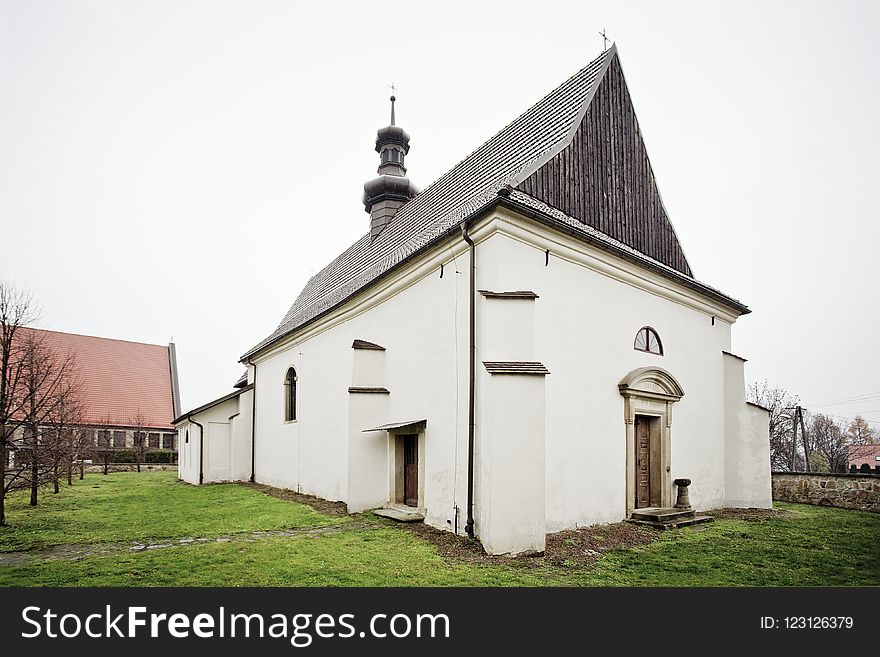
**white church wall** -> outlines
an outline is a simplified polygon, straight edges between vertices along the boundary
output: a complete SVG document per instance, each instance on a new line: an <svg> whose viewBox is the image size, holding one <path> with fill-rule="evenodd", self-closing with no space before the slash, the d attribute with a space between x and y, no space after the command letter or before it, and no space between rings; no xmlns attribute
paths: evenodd
<svg viewBox="0 0 880 657"><path fill-rule="evenodd" d="M351 385L357 387L384 386L385 380L385 352L380 350L368 349L352 349L352 356L353 360L352 369L352 378Z"/></svg>
<svg viewBox="0 0 880 657"><path fill-rule="evenodd" d="M769 415L767 410L746 403L743 359L726 352L723 356L724 362L725 409L725 506L771 508L772 504L769 443Z"/></svg>
<svg viewBox="0 0 880 657"><path fill-rule="evenodd" d="M347 393L350 377L350 343L341 332L330 330L301 343L292 345L266 359L257 361L256 376L256 414L255 473L257 481L333 500L344 500L346 495L348 450ZM285 421L285 378L289 367L294 367L297 374L296 419Z"/></svg>
<svg viewBox="0 0 880 657"><path fill-rule="evenodd" d="M189 422L189 444L192 456L188 470L193 483L199 483L199 469L201 464L203 475L203 484L235 480L232 470L232 435L230 429L230 417L238 411L238 398L233 398L194 415ZM202 442L201 429L195 422L201 424L204 429L204 439ZM204 453L201 463L199 461L199 451L203 447Z"/></svg>
<svg viewBox="0 0 880 657"><path fill-rule="evenodd" d="M348 492L346 501L349 512L353 513L386 505L391 497L387 473L389 465L389 440L387 432L383 431L364 432L364 429L379 426L386 422L388 417L389 395L381 394L349 394L349 404L348 461L350 465L348 469Z"/></svg>
<svg viewBox="0 0 880 657"><path fill-rule="evenodd" d="M632 369L653 365L669 371L684 387L685 397L672 405L670 478L691 477L691 500L700 509L723 504L725 469L723 363L719 353L730 348L731 311L677 284L501 209L470 231L478 243L477 288L498 291L530 290L538 293L531 327L514 318L520 300L500 307L492 341L478 343L477 361L500 359L533 341L532 358L546 364L545 457L546 528L550 531L580 525L622 520L626 509L626 435L623 401L616 384ZM358 419L347 387L381 380L388 390L386 422L428 420L423 439L423 505L429 525L463 531L467 511L468 255L464 242L456 239L409 265L396 276L304 330L296 339L257 358L256 480L367 508L387 486L369 475L387 446L359 453L367 443L351 447L359 424L379 424ZM352 340L361 338L384 346L383 361L353 370ZM297 422L284 423L284 375L291 364L298 372ZM638 329L648 324L658 331L666 354L661 356L635 351L632 344ZM349 468L362 466L366 477L354 482ZM480 430L477 426L477 461L480 457ZM475 499L479 505L480 483L476 483Z"/></svg>
<svg viewBox="0 0 880 657"><path fill-rule="evenodd" d="M447 529L455 527L455 503L463 510L466 498L467 438L467 377L468 295L467 260L462 242L418 264L412 280L381 302L366 300L369 312L357 312L327 328L306 333L306 338L269 353L257 360L257 405L256 480L352 504L354 509L369 505L379 489L388 491L387 470L373 476L374 462L382 448L370 443L369 434L359 434L357 424L374 425L394 421L427 420L424 438L424 500L420 500L429 523ZM349 404L361 405L367 395L349 394L349 385L374 385L380 378L389 392L384 421L377 422ZM297 367L299 404L296 423L283 423L283 376L290 363ZM365 355L363 366L353 370L353 339L367 340L386 347L384 352L358 351L358 359ZM371 479L350 480L349 468L364 467ZM463 511L458 530L464 530ZM349 494L352 483L359 488ZM459 471L455 474L456 451ZM352 447L350 440L362 441Z"/></svg>
<svg viewBox="0 0 880 657"><path fill-rule="evenodd" d="M245 480L249 477L250 463L250 390L191 416L177 425L178 435L178 478L189 483L199 484L200 467L203 474L202 483ZM248 400L248 406L240 413L240 404ZM204 452L200 460L200 453L203 448Z"/></svg>
<svg viewBox="0 0 880 657"><path fill-rule="evenodd" d="M186 482L193 484L199 484L198 453L198 445L193 442L193 437L198 434L198 428L187 420L176 425L178 436L178 478Z"/></svg>
<svg viewBox="0 0 880 657"><path fill-rule="evenodd" d="M481 365L478 374L480 396L478 472L479 478L479 493L475 501L478 534L488 554L517 554L527 552L542 552L545 547L546 522L545 483L545 376L536 376L489 374Z"/></svg>
<svg viewBox="0 0 880 657"><path fill-rule="evenodd" d="M248 390L237 397L237 403L235 409L235 413L230 419L231 448L230 461L230 480L245 481L249 479L251 470L251 446L253 390Z"/></svg>
<svg viewBox="0 0 880 657"><path fill-rule="evenodd" d="M723 376L720 352L730 347L730 323L703 310L665 298L597 269L595 260L614 261L613 257L584 255L582 246L502 213L511 223L500 227L510 235L497 234L481 246L479 257L496 262L488 271L494 280L479 279L479 287L502 290L532 290L540 296L536 301L535 358L548 366L546 423L547 431L547 531L578 525L619 521L626 515L626 450L623 402L616 385L631 369L653 365L669 371L683 386L686 396L673 406L670 478L691 477L691 500L700 509L720 505L723 500L724 472ZM632 344L638 329L647 325L655 328L663 342L664 356L635 351ZM635 269L623 262L616 264L625 271ZM544 249L550 248L549 263Z"/></svg>

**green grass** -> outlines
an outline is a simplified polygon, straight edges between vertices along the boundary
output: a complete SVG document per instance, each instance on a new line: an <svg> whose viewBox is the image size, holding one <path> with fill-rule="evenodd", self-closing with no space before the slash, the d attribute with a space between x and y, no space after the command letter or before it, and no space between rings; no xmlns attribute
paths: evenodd
<svg viewBox="0 0 880 657"><path fill-rule="evenodd" d="M693 586L825 586L880 585L880 563L876 558L880 535L880 515L848 510L782 503L774 503L776 508L789 511L793 515L754 522L722 520L705 525L698 531L692 528L665 532L659 542L638 549L609 553L601 559L597 568L583 583L610 585Z"/></svg>
<svg viewBox="0 0 880 657"><path fill-rule="evenodd" d="M542 585L544 581L539 574L507 566L479 566L449 563L437 554L433 547L405 530L381 526L377 528L317 536L267 539L252 543L214 543L184 548L167 549L109 557L94 557L75 562L56 561L11 568L0 568L0 585L7 586L219 586L447 586Z"/></svg>
<svg viewBox="0 0 880 657"><path fill-rule="evenodd" d="M136 541L181 537L215 536L257 530L270 530L338 523L344 519L322 515L306 507L267 496L257 491L236 484L224 484L196 487L178 481L175 472L152 471L143 473L127 472L91 475L69 487L63 484L60 494L42 491L37 508L29 506L27 493L17 493L7 498L6 510L8 527L0 528L0 552L36 549L57 545Z"/></svg>
<svg viewBox="0 0 880 657"><path fill-rule="evenodd" d="M43 561L0 568L0 586L261 586L513 586L560 585L607 586L630 585L675 586L771 586L880 585L880 563L875 559L880 535L880 514L778 503L791 514L758 522L722 520L698 527L665 532L657 542L639 547L605 552L593 567L553 565L542 559L516 560L494 559L487 563L462 562L440 556L434 546L406 529L382 521L333 533L204 544L70 560ZM246 487L230 485L197 488L175 482L172 473L126 473L104 477L97 475L63 493L35 510L15 508L12 528L0 529L3 547L126 540L147 537L213 536L251 530L339 523L344 518L323 516L299 504L272 498Z"/></svg>

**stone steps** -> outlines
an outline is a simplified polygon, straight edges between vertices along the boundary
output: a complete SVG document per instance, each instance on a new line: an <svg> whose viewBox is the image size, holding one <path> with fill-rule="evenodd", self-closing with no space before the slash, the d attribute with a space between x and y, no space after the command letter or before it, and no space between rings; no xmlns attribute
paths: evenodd
<svg viewBox="0 0 880 657"><path fill-rule="evenodd" d="M627 521L634 524L640 524L654 527L660 529L668 529L685 527L710 522L714 519L708 516L698 516L693 509L684 509L668 508L666 509L643 509L632 512L630 517Z"/></svg>
<svg viewBox="0 0 880 657"><path fill-rule="evenodd" d="M379 516L395 520L399 522L423 522L425 516L414 508L412 511L398 507L388 507L386 508L376 509L372 511L373 514Z"/></svg>

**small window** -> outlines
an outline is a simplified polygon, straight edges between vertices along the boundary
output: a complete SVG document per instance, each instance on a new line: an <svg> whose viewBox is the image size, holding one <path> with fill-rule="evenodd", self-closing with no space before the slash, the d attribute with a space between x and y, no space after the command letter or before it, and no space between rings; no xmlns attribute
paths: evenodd
<svg viewBox="0 0 880 657"><path fill-rule="evenodd" d="M650 327L642 327L637 334L634 343L634 348L637 350L659 355L663 355L663 349L662 344L658 335L654 329Z"/></svg>
<svg viewBox="0 0 880 657"><path fill-rule="evenodd" d="M188 428L185 432L185 443L188 444L189 442L189 432Z"/></svg>
<svg viewBox="0 0 880 657"><path fill-rule="evenodd" d="M148 434L148 442L149 448L154 449L159 449L159 433L152 433L152 432Z"/></svg>
<svg viewBox="0 0 880 657"><path fill-rule="evenodd" d="M126 435L124 431L113 431L113 444L114 448L126 448Z"/></svg>
<svg viewBox="0 0 880 657"><path fill-rule="evenodd" d="M98 430L98 447L105 449L108 449L110 446L110 440L111 432L108 430Z"/></svg>
<svg viewBox="0 0 880 657"><path fill-rule="evenodd" d="M162 439L162 449L173 450L175 449L175 434L163 434Z"/></svg>
<svg viewBox="0 0 880 657"><path fill-rule="evenodd" d="M94 446L94 438L95 434L93 429L83 428L79 428L79 445L83 447L90 447Z"/></svg>
<svg viewBox="0 0 880 657"><path fill-rule="evenodd" d="M288 369L285 379L285 421L292 421L296 420L296 399L297 375L295 369L292 367Z"/></svg>

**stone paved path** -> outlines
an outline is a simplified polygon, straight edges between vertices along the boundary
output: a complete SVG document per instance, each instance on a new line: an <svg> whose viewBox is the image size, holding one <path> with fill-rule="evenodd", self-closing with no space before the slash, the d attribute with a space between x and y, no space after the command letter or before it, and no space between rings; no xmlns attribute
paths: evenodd
<svg viewBox="0 0 880 657"><path fill-rule="evenodd" d="M238 542L252 542L274 538L309 536L317 536L355 530L376 529L379 525L361 522L351 522L342 524L280 530L256 531L212 537L187 537L168 539L153 543L145 542L83 544L64 544L40 550L0 553L0 567L24 565L35 562L48 561L73 561L92 556L106 556L173 548L184 548L188 546L215 543Z"/></svg>

